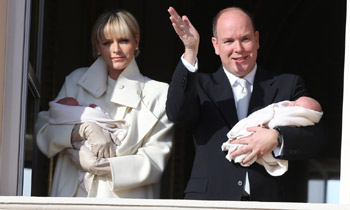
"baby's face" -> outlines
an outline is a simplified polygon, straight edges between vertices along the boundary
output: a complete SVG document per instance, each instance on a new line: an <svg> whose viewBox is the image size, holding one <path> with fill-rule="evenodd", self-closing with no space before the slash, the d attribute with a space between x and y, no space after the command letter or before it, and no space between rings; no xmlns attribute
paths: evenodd
<svg viewBox="0 0 350 210"><path fill-rule="evenodd" d="M288 106L297 106L297 102L295 101L293 101L289 103Z"/></svg>
<svg viewBox="0 0 350 210"><path fill-rule="evenodd" d="M291 103L287 106L295 106L307 108L310 108L309 104L306 102L301 100L297 100L295 101L289 102Z"/></svg>
<svg viewBox="0 0 350 210"><path fill-rule="evenodd" d="M67 97L65 98L63 98L57 101L57 103L65 105L74 106L81 106L75 98Z"/></svg>
<svg viewBox="0 0 350 210"><path fill-rule="evenodd" d="M311 109L312 110L321 112L322 110L322 109L318 102L313 99L306 97L301 97L295 101L289 102L291 103L287 106L295 106L302 107L307 109Z"/></svg>

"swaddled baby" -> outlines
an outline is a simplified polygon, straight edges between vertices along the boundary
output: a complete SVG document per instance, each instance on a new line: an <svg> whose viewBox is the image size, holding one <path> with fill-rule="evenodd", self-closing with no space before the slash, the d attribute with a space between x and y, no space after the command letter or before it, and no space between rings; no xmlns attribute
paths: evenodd
<svg viewBox="0 0 350 210"><path fill-rule="evenodd" d="M230 161L234 160L236 164L239 163L243 166L247 167L256 162L264 166L268 173L273 176L279 176L284 174L288 169L288 160L275 159L271 153L269 153L260 158L255 157L253 160L243 165L242 162L249 153L243 154L235 157L231 157L231 153L246 145L243 144L236 144L232 141L252 135L253 133L246 130L248 128L258 126L264 127L272 129L278 126L298 126L296 127L313 125L319 122L323 114L320 104L315 100L309 97L301 97L295 101L284 101L272 104L251 114L247 117L239 121L227 134L228 140L222 144L222 151L228 151L226 158Z"/></svg>
<svg viewBox="0 0 350 210"><path fill-rule="evenodd" d="M66 97L59 100L50 102L49 117L49 123L54 124L76 124L89 122L94 123L106 130L109 131L111 138L115 144L115 150L117 150L120 145L125 138L127 134L129 126L125 120L114 120L105 112L99 107L95 104L83 105L76 99L72 97ZM83 188L88 192L91 187L94 175L90 173L86 172L80 171L79 176L80 183ZM86 147L91 150L91 146L87 139L82 141L76 141L72 143L73 149L79 149L82 147Z"/></svg>

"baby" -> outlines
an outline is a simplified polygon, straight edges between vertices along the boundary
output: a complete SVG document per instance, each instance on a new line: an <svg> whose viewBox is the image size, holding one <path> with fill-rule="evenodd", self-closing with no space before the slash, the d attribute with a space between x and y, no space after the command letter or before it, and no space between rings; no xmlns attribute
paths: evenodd
<svg viewBox="0 0 350 210"><path fill-rule="evenodd" d="M222 144L222 151L228 151L226 158L230 161L232 161L231 153L240 148L246 146L243 144L233 144L232 141L238 139L252 135L254 132L248 132L246 129L250 127L260 126L272 129L278 126L309 126L319 122L323 114L320 104L313 98L303 96L294 101L284 101L272 104L251 114L247 117L239 121L227 134L228 140ZM239 163L243 166L247 167L256 162L264 166L268 173L274 176L279 176L284 174L288 169L288 161L274 158L271 153L269 153L260 158L255 157L254 160L246 164L241 163L248 154L245 154L234 157L235 163Z"/></svg>
<svg viewBox="0 0 350 210"><path fill-rule="evenodd" d="M117 146L120 146L122 142L125 138L127 134L128 130L128 125L125 120L115 120L111 118L108 114L95 104L90 104L87 106L81 105L78 100L72 97L66 97L59 100L50 102L49 117L49 123L54 124L77 124L85 122L93 122L95 123L104 129L109 131L112 139L115 144L115 150L117 150ZM90 173L80 171L79 175L80 179L80 184L88 193L91 186L94 175ZM91 150L91 147L87 140L72 143L74 149L80 149L81 146L85 146Z"/></svg>
<svg viewBox="0 0 350 210"><path fill-rule="evenodd" d="M310 97L309 97L304 96L299 98L295 101L291 101L288 105L289 106L297 106L304 107L304 108L313 110L318 112L322 112L322 108L318 101Z"/></svg>
<svg viewBox="0 0 350 210"><path fill-rule="evenodd" d="M55 103L64 104L62 105L77 106L81 106L83 105L79 104L78 100L72 97L66 97L61 99L60 99ZM95 104L89 104L89 107L94 108L98 105Z"/></svg>
<svg viewBox="0 0 350 210"><path fill-rule="evenodd" d="M125 120L114 120L105 112L99 107L95 104L90 104L87 106L81 105L78 100L72 97L66 97L56 101L52 101L49 103L50 107L49 112L49 122L52 124L76 124L86 122L94 122L98 125L107 130L111 132L111 137L116 144L120 145L121 142L125 137L127 135L128 125Z"/></svg>

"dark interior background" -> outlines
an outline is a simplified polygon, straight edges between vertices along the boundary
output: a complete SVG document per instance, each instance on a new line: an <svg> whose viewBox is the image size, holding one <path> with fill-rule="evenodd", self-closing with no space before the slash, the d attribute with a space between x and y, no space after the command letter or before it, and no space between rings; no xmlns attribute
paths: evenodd
<svg viewBox="0 0 350 210"><path fill-rule="evenodd" d="M183 51L183 46L172 28L167 10L169 6L173 6L181 14L186 14L200 33L201 39L199 54L199 71L206 72L213 72L217 70L220 64L219 57L215 55L211 42L212 31L211 27L212 19L219 10L229 6L239 6L251 12L255 20L257 28L260 32L260 48L257 62L267 70L282 73L293 73L301 75L305 81L310 95L320 102L324 111L324 118L329 135L329 147L323 157L315 160L320 167L315 169L314 165L310 163L310 176L322 173L317 170L327 170L332 167L335 176L339 176L343 87L343 74L345 39L346 0L329 1L305 0L282 1L276 0L221 0L211 1L189 0L73 0L51 0L45 1L44 18L43 51L42 68L40 80L41 86L40 110L47 110L49 101L55 98L64 81L65 76L77 68L91 65L93 61L90 38L90 32L95 21L102 12L109 9L126 9L135 15L139 23L141 30L140 54L137 59L141 72L145 75L154 79L166 82L170 82L172 74ZM182 198L185 185L189 175L192 161L193 149L191 136L186 132L185 128L176 127L174 150L163 180L163 198ZM49 168L48 159L41 154L33 152L33 172L32 195L47 195L48 175ZM37 11L37 0L33 0L32 15L34 17ZM31 44L32 52L35 48L37 40L32 37ZM32 62L34 68L38 65L33 57ZM32 24L36 19L32 18Z"/></svg>

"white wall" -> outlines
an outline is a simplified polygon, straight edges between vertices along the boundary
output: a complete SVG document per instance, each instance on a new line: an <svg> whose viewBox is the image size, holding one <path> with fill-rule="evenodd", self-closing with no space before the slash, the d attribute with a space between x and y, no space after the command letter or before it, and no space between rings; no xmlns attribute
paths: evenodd
<svg viewBox="0 0 350 210"><path fill-rule="evenodd" d="M17 195L18 159L20 120L22 85L23 56L24 46L24 32L25 0L12 0L7 2L7 13L6 38L5 71L3 85L4 85L2 107L3 111L1 121L2 126L0 156L0 195ZM2 4L6 4L3 1Z"/></svg>
<svg viewBox="0 0 350 210"><path fill-rule="evenodd" d="M343 101L343 111L342 134L342 143L341 148L342 146L341 157L341 174L340 179L341 177L340 190L340 203L350 203L350 168L348 165L350 161L350 96L350 83L347 82L350 81L350 16L347 15L346 22L347 22L346 29L345 52L344 78ZM347 1L347 11L350 11L350 6Z"/></svg>
<svg viewBox="0 0 350 210"><path fill-rule="evenodd" d="M0 118L1 120L2 118L2 108L4 85L5 61L6 41L6 31L7 23L6 25L7 17L7 0L0 0ZM0 137L2 136L2 121L0 120ZM0 138L0 152L1 150L1 145L2 139ZM1 161L0 163L0 175L1 173Z"/></svg>
<svg viewBox="0 0 350 210"><path fill-rule="evenodd" d="M179 210L258 210L350 210L350 204L335 205L333 204L319 204L297 203L279 203L257 202L218 201L204 201L182 200L162 200L128 199L114 199L112 198L108 199L86 198L66 198L20 197L0 197L0 209L17 209L15 210L44 209L48 210L55 209L88 210L96 209L101 210Z"/></svg>

